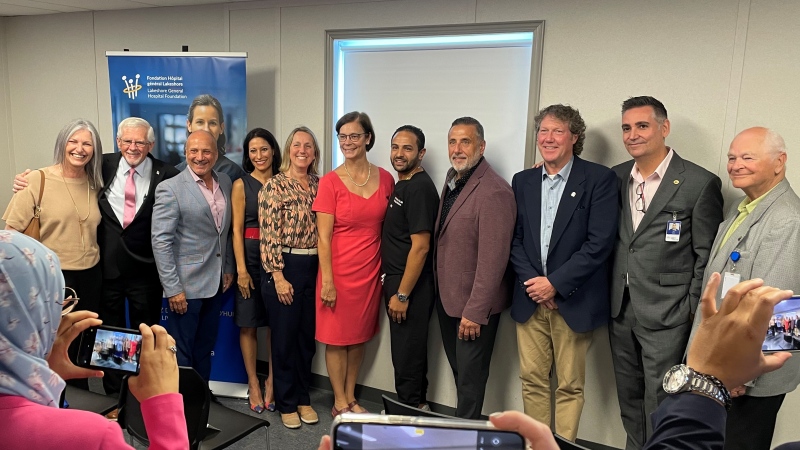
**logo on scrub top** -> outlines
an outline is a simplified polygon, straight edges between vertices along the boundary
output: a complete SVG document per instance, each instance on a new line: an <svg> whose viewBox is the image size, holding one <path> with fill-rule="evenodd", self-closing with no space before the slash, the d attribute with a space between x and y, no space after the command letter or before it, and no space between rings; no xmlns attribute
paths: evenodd
<svg viewBox="0 0 800 450"><path fill-rule="evenodd" d="M122 92L128 95L129 99L134 99L138 96L138 91L142 89L142 87L139 83L140 74L136 74L135 81L133 78L129 79L123 75L122 79L125 84L125 87Z"/></svg>

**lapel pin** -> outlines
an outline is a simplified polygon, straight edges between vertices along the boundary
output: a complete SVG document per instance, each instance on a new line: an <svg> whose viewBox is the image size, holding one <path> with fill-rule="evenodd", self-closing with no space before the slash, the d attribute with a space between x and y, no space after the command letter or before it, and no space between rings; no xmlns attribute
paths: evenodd
<svg viewBox="0 0 800 450"><path fill-rule="evenodd" d="M575 197L576 195L575 191L574 193L573 191L571 194L571 197Z"/></svg>
<svg viewBox="0 0 800 450"><path fill-rule="evenodd" d="M680 183L679 180L677 180L677 179L673 181L673 184L678 185Z"/></svg>
<svg viewBox="0 0 800 450"><path fill-rule="evenodd" d="M156 173L158 175L160 175L160 171L157 170Z"/></svg>

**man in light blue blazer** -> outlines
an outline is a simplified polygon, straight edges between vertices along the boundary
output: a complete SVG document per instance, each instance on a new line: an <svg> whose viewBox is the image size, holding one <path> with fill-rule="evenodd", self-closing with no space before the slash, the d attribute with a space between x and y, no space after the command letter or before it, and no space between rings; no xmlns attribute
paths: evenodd
<svg viewBox="0 0 800 450"><path fill-rule="evenodd" d="M182 366L192 366L208 382L211 370L211 354L216 341L223 293L232 283L235 266L231 238L231 182L228 176L214 171L213 167L218 157L216 142L211 134L203 130L190 133L185 145L187 167L178 175L159 184L156 189L152 223L152 245L159 276L169 303L167 329L176 340L178 363Z"/></svg>
<svg viewBox="0 0 800 450"><path fill-rule="evenodd" d="M703 281L705 285L713 272L719 272L724 280L716 297L718 309L724 292L736 281L762 278L767 285L800 293L800 268L796 259L800 248L800 200L785 178L787 157L784 140L774 131L759 126L742 131L732 142L728 154L727 170L733 186L743 191L746 196L735 203L720 226L711 250ZM743 386L729 386L733 400L727 419L725 450L757 450L770 448L777 414L787 393L793 391L800 382L800 358L794 356L780 369L761 376ZM690 343L701 321L701 314L696 314Z"/></svg>

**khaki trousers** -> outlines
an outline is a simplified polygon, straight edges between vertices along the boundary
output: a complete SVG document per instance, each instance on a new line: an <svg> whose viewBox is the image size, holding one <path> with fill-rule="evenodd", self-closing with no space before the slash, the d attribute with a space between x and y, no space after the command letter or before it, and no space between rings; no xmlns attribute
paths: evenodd
<svg viewBox="0 0 800 450"><path fill-rule="evenodd" d="M580 417L584 403L585 366L586 354L591 341L592 332L578 333L571 330L558 311L539 306L526 323L517 323L517 332L524 413L547 425L551 424L551 400L550 373L554 363L557 377L557 388L555 392L555 432L561 436L572 441L576 439Z"/></svg>

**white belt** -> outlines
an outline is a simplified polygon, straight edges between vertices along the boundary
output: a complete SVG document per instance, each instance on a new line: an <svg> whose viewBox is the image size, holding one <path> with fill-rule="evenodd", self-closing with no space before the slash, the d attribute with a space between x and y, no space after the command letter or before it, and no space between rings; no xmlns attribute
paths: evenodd
<svg viewBox="0 0 800 450"><path fill-rule="evenodd" d="M284 253L302 255L318 255L318 248L303 249L284 247L282 249L283 254Z"/></svg>

